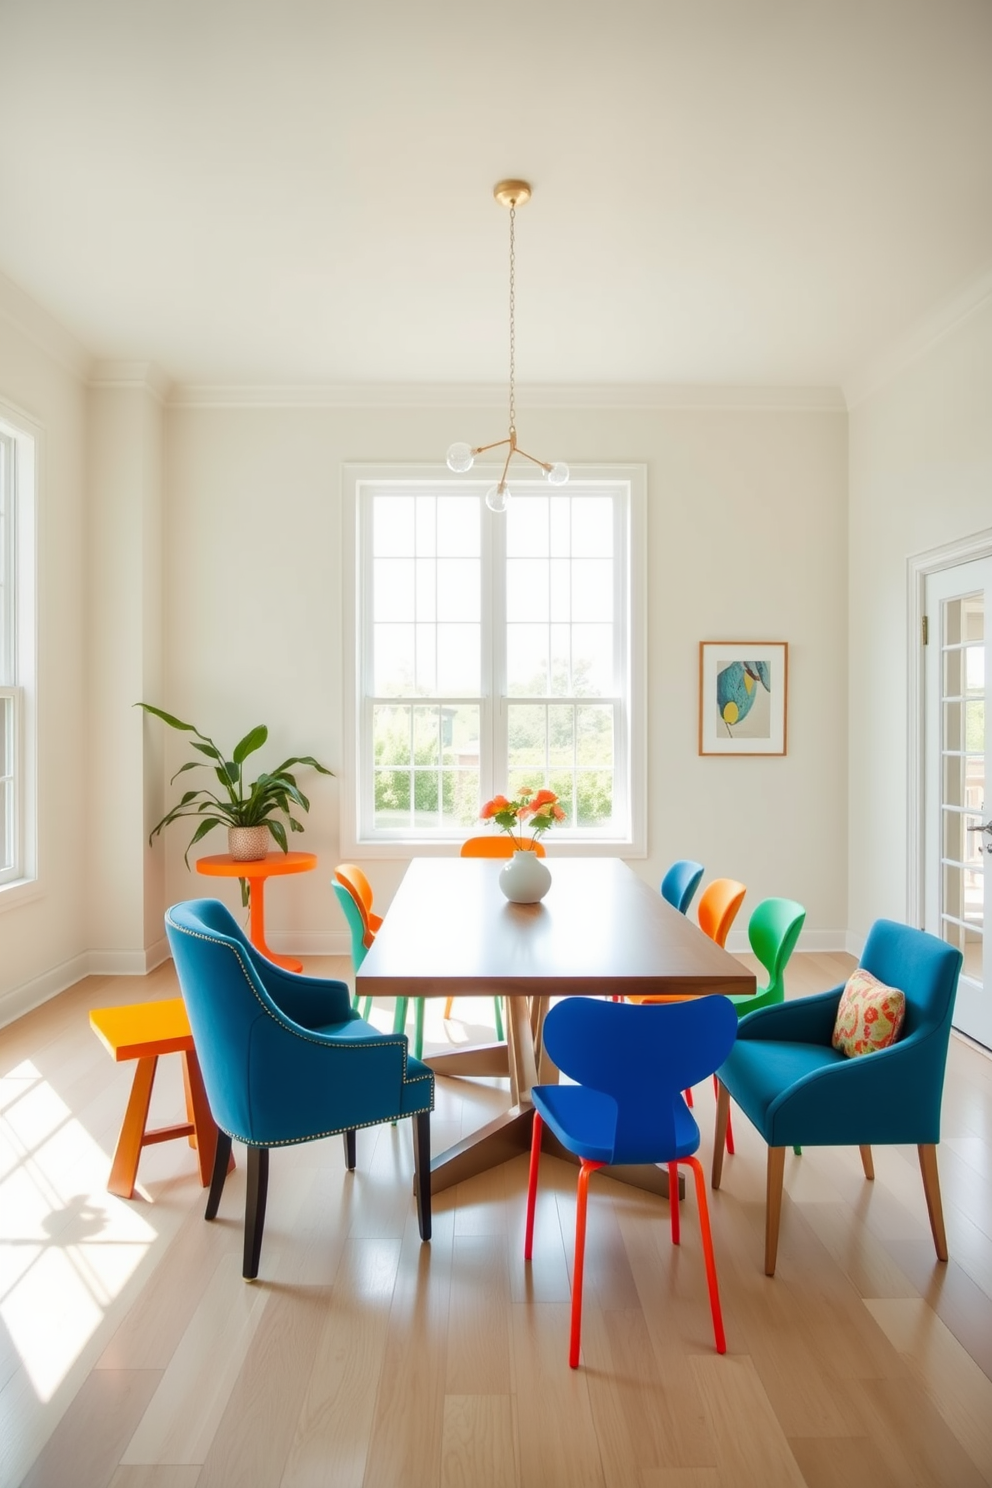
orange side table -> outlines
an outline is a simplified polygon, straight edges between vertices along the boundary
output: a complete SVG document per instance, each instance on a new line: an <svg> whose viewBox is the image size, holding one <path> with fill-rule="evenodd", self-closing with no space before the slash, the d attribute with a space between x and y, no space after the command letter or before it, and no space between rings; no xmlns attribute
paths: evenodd
<svg viewBox="0 0 992 1488"><path fill-rule="evenodd" d="M266 946L264 931L264 886L269 877L311 871L318 865L316 855L305 852L288 852L272 851L262 859L247 861L235 860L229 853L198 858L195 865L198 872L210 876L234 877L248 880L250 887L250 923L249 936L252 943L262 954L282 968L297 973L302 971L302 963L297 959L276 954Z"/></svg>
<svg viewBox="0 0 992 1488"><path fill-rule="evenodd" d="M142 1146L188 1136L191 1146L196 1147L201 1185L209 1186L216 1152L217 1128L210 1111L184 1003L178 999L104 1008L90 1011L91 1026L117 1062L137 1059L137 1067L108 1182L108 1191L126 1199L132 1198ZM188 1122L150 1130L146 1128L152 1088L159 1056L174 1052L182 1054Z"/></svg>

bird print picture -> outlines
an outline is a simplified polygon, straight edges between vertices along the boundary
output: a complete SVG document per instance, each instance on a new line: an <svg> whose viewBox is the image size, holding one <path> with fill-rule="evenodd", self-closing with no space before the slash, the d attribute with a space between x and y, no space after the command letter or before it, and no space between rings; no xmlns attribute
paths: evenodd
<svg viewBox="0 0 992 1488"><path fill-rule="evenodd" d="M752 754L765 755L785 753L785 720L787 643L702 642L700 649L700 754Z"/></svg>

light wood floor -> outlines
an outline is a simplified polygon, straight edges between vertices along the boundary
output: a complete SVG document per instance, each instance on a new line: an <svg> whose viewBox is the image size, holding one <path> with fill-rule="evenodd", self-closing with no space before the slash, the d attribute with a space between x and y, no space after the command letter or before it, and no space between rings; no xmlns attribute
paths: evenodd
<svg viewBox="0 0 992 1488"><path fill-rule="evenodd" d="M875 1149L876 1182L865 1182L857 1152L819 1148L788 1159L778 1276L762 1275L764 1147L741 1115L712 1213L729 1353L714 1354L694 1198L684 1204L681 1248L671 1247L666 1203L606 1179L592 1180L582 1369L566 1367L575 1169L545 1160L533 1266L522 1264L525 1157L436 1197L433 1244L420 1246L412 1197L409 1124L358 1133L358 1171L345 1174L340 1139L274 1152L259 1283L245 1286L239 1275L245 1163L229 1178L218 1222L206 1225L193 1155L183 1141L146 1149L141 1162L142 1199L118 1201L104 1187L133 1066L114 1066L87 1026L89 1007L175 994L171 963L146 979L91 978L0 1033L0 1483L5 1488L318 1488L426 1488L607 1485L611 1488L893 1488L992 1484L992 1060L952 1039L940 1163L951 1263L935 1262L914 1149ZM433 1140L446 1146L508 1101L498 1083L439 1082ZM846 976L849 957L805 954L792 960L789 995L819 990ZM178 1059L162 1061L153 1115L167 1123L183 1110ZM480 1030L455 1020L444 1029L438 1003L428 1009L428 1041L478 1037ZM713 1093L702 1085L695 1092L706 1166L711 1156ZM456 1002L455 1018L484 1019L492 1004ZM323 959L308 969L341 976L346 963Z"/></svg>

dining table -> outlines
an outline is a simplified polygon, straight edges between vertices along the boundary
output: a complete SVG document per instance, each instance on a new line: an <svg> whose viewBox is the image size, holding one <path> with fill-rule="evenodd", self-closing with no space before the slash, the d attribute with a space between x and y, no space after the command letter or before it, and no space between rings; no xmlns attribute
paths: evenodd
<svg viewBox="0 0 992 1488"><path fill-rule="evenodd" d="M509 903L497 882L503 863L496 859L421 857L412 859L354 981L358 997L446 998L461 995L505 998L507 1041L428 1053L423 1060L440 1077L509 1077L510 1109L431 1159L432 1194L529 1150L533 1117L532 1086L557 1082L558 1073L543 1047L542 1030L550 999L573 995L621 998L631 995L686 998L714 994L754 994L754 973L706 935L617 857L548 858L552 885L540 903ZM667 1171L653 1165L604 1169L611 1177L667 1195ZM544 1127L546 1149L575 1162Z"/></svg>

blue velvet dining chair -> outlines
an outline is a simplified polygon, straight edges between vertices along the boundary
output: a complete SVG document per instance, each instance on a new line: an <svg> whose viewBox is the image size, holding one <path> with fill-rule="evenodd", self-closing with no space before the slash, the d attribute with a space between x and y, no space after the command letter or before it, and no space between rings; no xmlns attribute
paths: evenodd
<svg viewBox="0 0 992 1488"><path fill-rule="evenodd" d="M843 986L809 997L778 1003L741 1018L737 1041L717 1072L719 1086L712 1186L719 1189L730 1097L737 1103L768 1144L765 1259L765 1273L772 1277L776 1265L786 1149L790 1146L859 1146L866 1178L873 1179L873 1144L915 1144L917 1148L937 1259L948 1259L936 1157L940 1131L940 1109L952 1012L962 958L959 951L927 933L884 919L871 927L860 965L887 986L902 989L907 1002L901 1037L891 1046L851 1058L833 1048L831 1040Z"/></svg>
<svg viewBox="0 0 992 1488"><path fill-rule="evenodd" d="M654 1163L668 1166L672 1241L679 1244L678 1164L685 1164L693 1169L716 1347L719 1354L726 1351L703 1170L695 1154L701 1141L698 1126L682 1095L683 1090L714 1072L732 1047L738 1026L736 1013L726 996L709 996L666 1005L640 1006L575 996L555 1005L546 1016L542 1041L555 1066L577 1084L533 1087L534 1114L525 1236L525 1260L531 1259L542 1133L545 1123L565 1149L580 1159L578 1186L569 1363L575 1369L579 1363L587 1198L590 1175L605 1165Z"/></svg>
<svg viewBox="0 0 992 1488"><path fill-rule="evenodd" d="M663 898L681 913L686 914L704 873L703 865L692 860L677 860L666 872L661 882L659 890Z"/></svg>
<svg viewBox="0 0 992 1488"><path fill-rule="evenodd" d="M433 1107L434 1079L431 1070L410 1055L405 1034L380 1034L351 1007L346 983L287 973L256 951L225 906L212 899L175 904L166 914L165 923L212 1114L220 1131L205 1218L216 1218L234 1137L248 1146L243 1277L257 1277L266 1204L269 1149L343 1134L347 1167L353 1171L356 1161L356 1129L412 1117L419 1225L422 1241L430 1239L430 1112Z"/></svg>

